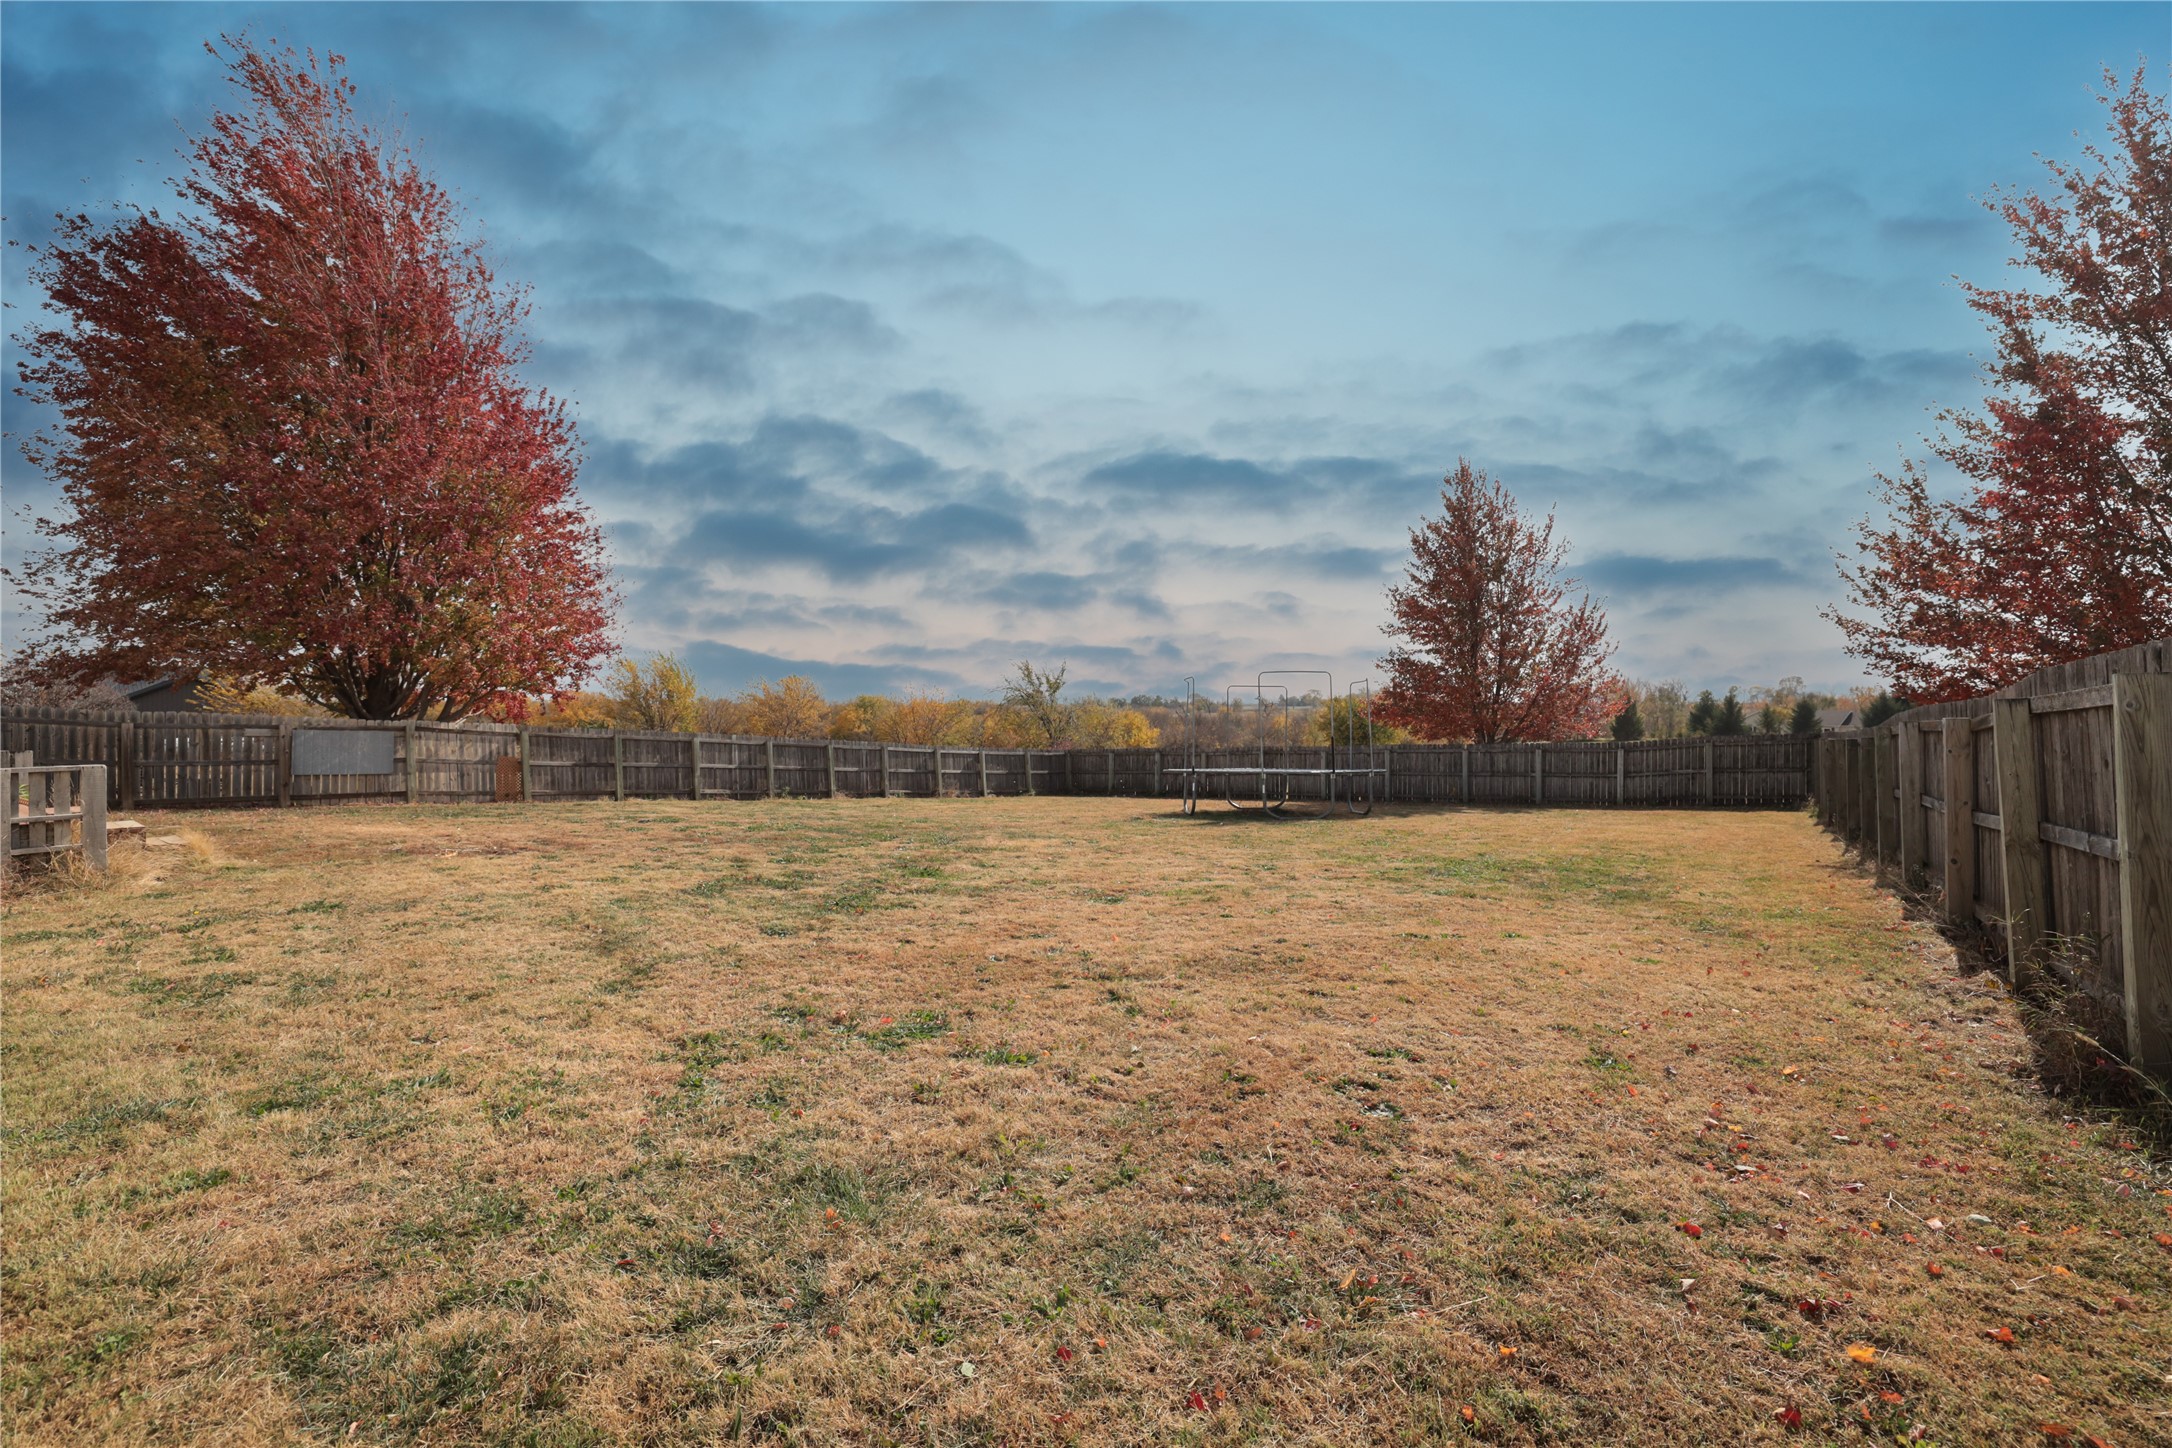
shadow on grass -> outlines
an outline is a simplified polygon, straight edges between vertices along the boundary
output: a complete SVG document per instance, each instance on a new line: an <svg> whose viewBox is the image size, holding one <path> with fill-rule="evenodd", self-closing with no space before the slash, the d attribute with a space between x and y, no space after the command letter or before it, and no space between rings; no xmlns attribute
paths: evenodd
<svg viewBox="0 0 2172 1448"><path fill-rule="evenodd" d="M2095 968L2090 941L2055 937L2048 961L2014 997L2030 1048L2030 1068L2047 1093L2071 1110L2096 1114L2116 1125L2157 1163L2172 1162L2172 1083L2157 1081L2124 1058L2122 1015L2075 984ZM1908 919L1929 925L1953 947L1963 974L2007 978L2003 933L1998 922L1947 922L1935 893L1905 887L1852 846L1834 870L1870 880L1899 900Z"/></svg>

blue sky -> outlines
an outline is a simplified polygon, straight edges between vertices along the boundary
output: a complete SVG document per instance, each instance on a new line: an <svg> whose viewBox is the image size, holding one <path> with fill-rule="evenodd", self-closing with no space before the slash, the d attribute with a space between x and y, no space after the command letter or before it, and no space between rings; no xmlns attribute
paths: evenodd
<svg viewBox="0 0 2172 1448"><path fill-rule="evenodd" d="M1986 338L1951 279L1999 277L2007 239L1977 201L2097 136L2101 68L2165 67L2172 3L2122 5L904 7L0 6L0 190L9 239L37 240L52 212L162 199L178 145L220 102L223 72L201 43L223 29L346 54L368 114L401 118L430 166L463 197L505 275L533 287L533 379L572 401L589 451L581 488L610 531L629 647L677 649L714 692L798 670L838 693L872 686L984 693L1020 658L1061 662L1090 690L1163 692L1279 664L1365 673L1382 650L1383 586L1459 454L1559 516L1579 575L1607 601L1625 672L1725 686L1797 674L1831 687L1862 677L1816 612L1839 591L1832 562L1879 469L1919 446L1938 406L1971 403ZM11 450L3 465L11 561L49 490ZM12 326L35 304L18 249L5 262ZM9 397L11 434L39 420Z"/></svg>

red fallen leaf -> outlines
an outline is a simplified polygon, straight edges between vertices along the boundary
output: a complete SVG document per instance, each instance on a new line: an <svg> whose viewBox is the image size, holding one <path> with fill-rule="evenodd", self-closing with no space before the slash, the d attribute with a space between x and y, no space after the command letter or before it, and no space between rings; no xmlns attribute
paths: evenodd
<svg viewBox="0 0 2172 1448"><path fill-rule="evenodd" d="M2159 1233L2154 1235L2154 1240L2160 1248L2172 1249L2172 1235Z"/></svg>
<svg viewBox="0 0 2172 1448"><path fill-rule="evenodd" d="M1244 1335L1246 1341L1258 1341L1263 1335L1263 1329L1257 1326L1247 1327Z"/></svg>
<svg viewBox="0 0 2172 1448"><path fill-rule="evenodd" d="M1070 1411L1065 1411L1052 1414L1051 1419L1052 1425L1063 1426L1069 1424L1075 1415Z"/></svg>
<svg viewBox="0 0 2172 1448"><path fill-rule="evenodd" d="M1693 1222L1684 1221L1678 1224L1679 1230L1693 1238L1701 1238L1703 1231L1700 1225Z"/></svg>
<svg viewBox="0 0 2172 1448"><path fill-rule="evenodd" d="M1459 1408L1460 1415L1464 1422L1468 1424L1475 1422L1475 1409L1473 1405L1465 1404Z"/></svg>
<svg viewBox="0 0 2172 1448"><path fill-rule="evenodd" d="M1905 1401L1904 1395L1890 1390L1884 1390L1879 1395L1881 1401L1890 1404L1899 1404Z"/></svg>
<svg viewBox="0 0 2172 1448"><path fill-rule="evenodd" d="M1943 1277L1945 1271L1944 1267L1935 1261L1926 1264L1926 1273L1933 1278Z"/></svg>
<svg viewBox="0 0 2172 1448"><path fill-rule="evenodd" d="M1995 1329L1986 1330L1986 1336L1997 1342L2007 1345L2014 1343L2015 1338L2011 1328L2003 1325Z"/></svg>
<svg viewBox="0 0 2172 1448"><path fill-rule="evenodd" d="M1189 1394L1187 1401L1192 1411L1204 1412L1208 1407L1207 1401L1203 1393L1195 1390Z"/></svg>
<svg viewBox="0 0 2172 1448"><path fill-rule="evenodd" d="M1775 1411L1773 1416L1782 1426L1791 1430L1801 1428L1803 1420L1799 1408L1791 1403Z"/></svg>
<svg viewBox="0 0 2172 1448"><path fill-rule="evenodd" d="M826 1335L832 1339L841 1338L843 1331L841 1325L833 1323L827 1326L825 1330Z"/></svg>
<svg viewBox="0 0 2172 1448"><path fill-rule="evenodd" d="M1059 1361L1066 1363L1071 1362L1075 1356L1074 1350L1067 1346L1059 1346L1056 1350L1056 1355Z"/></svg>

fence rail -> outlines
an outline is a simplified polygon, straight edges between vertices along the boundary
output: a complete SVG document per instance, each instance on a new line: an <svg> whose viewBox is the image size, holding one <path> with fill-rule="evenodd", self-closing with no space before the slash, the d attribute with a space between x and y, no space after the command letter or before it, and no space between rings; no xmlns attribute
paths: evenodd
<svg viewBox="0 0 2172 1448"><path fill-rule="evenodd" d="M2158 1074L2172 1074L2172 638L2038 672L1987 697L1909 710L1874 728L1826 734L1819 742L1817 811L1822 822L1905 889L1935 893L1944 919L1958 926L1988 928L2015 985L2045 971L2079 994L2098 1025L2124 1034L2130 1058Z"/></svg>
<svg viewBox="0 0 2172 1448"><path fill-rule="evenodd" d="M25 708L0 717L0 748L31 751L40 762L108 765L111 804L120 809L292 805L351 801L489 802L499 798L499 760L517 761L522 796L534 800L1071 794L1154 796L1175 793L1183 749L988 750L843 740L775 739L636 731L556 730L492 724L388 723L185 713L94 712ZM1814 739L1742 736L1679 740L1469 746L1401 745L1379 750L1385 799L1399 803L1787 807L1810 797ZM1268 748L1264 761L1277 767L1322 768L1328 761L1325 747ZM1262 761L1258 747L1198 751L1200 764L1237 769ZM1293 797L1318 798L1323 780L1294 780Z"/></svg>
<svg viewBox="0 0 2172 1448"><path fill-rule="evenodd" d="M6 810L5 852L8 859L76 851L95 869L107 868L107 767L92 765L12 766L0 770L0 799Z"/></svg>

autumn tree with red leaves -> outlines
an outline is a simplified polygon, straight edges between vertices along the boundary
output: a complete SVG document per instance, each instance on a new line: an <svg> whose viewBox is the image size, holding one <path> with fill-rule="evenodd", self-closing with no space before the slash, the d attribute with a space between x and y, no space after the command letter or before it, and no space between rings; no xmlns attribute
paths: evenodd
<svg viewBox="0 0 2172 1448"><path fill-rule="evenodd" d="M2164 97L2151 95L2139 68L2124 95L2107 72L2111 146L2086 148L2087 165L2048 162L2054 194L1997 195L1988 203L2011 227L2021 254L2011 264L2035 273L2040 285L2008 289L1965 286L1967 299L1998 335L1998 355L1986 370L1994 388L1981 413L1947 410L1932 451L1971 481L1964 497L1937 498L1924 468L1912 461L1879 482L1889 517L1858 524L1862 561L1841 571L1858 616L1829 610L1854 652L1890 680L1894 692L1919 703L1987 693L2041 667L2142 643L2172 632L2172 130Z"/></svg>
<svg viewBox="0 0 2172 1448"><path fill-rule="evenodd" d="M1602 611L1588 596L1569 599L1577 581L1560 573L1568 545L1554 540L1554 517L1532 522L1505 487L1461 460L1443 483L1443 513L1413 529L1405 581L1387 592L1394 620L1382 630L1400 641L1382 662L1389 675L1379 713L1422 738L1487 743L1591 737L1606 727L1619 707L1624 685L1606 666L1612 652Z"/></svg>
<svg viewBox="0 0 2172 1448"><path fill-rule="evenodd" d="M499 284L450 197L403 148L357 119L343 61L226 42L241 104L213 118L177 188L187 220L131 208L116 220L62 219L54 242L36 249L32 275L60 322L23 334L22 394L56 409L61 424L24 442L26 456L60 484L66 513L37 525L54 542L27 564L19 581L47 618L40 662L70 677L147 677L179 666L283 686L335 712L361 718L459 717L572 686L606 654L614 599L605 581L602 534L573 493L580 443L562 403L519 382L525 295Z"/></svg>

